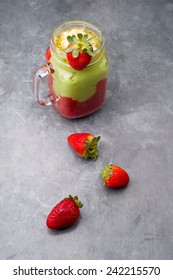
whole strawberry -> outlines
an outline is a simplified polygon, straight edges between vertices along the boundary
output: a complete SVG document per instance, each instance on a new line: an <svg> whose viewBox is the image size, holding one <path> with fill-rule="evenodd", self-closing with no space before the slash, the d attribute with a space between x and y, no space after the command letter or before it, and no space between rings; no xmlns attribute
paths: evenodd
<svg viewBox="0 0 173 280"><path fill-rule="evenodd" d="M129 182L129 176L127 172L120 167L115 165L111 165L111 163L109 166L108 164L102 172L102 177L106 186L108 186L110 188L121 188L126 186Z"/></svg>
<svg viewBox="0 0 173 280"><path fill-rule="evenodd" d="M80 208L84 205L78 200L78 196L72 196L70 194L68 198L65 198L61 201L52 209L47 218L46 223L47 227L50 229L61 229L66 228L70 226L79 218L80 214Z"/></svg>
<svg viewBox="0 0 173 280"><path fill-rule="evenodd" d="M86 159L90 158L94 160L96 160L99 154L99 152L97 148L98 143L101 137L99 136L95 137L93 134L87 133L75 133L68 136L67 140L69 144L77 154L81 157Z"/></svg>
<svg viewBox="0 0 173 280"><path fill-rule="evenodd" d="M83 70L90 62L93 55L93 50L91 44L90 46L90 42L93 40L86 34L84 35L80 33L76 35L78 36L73 35L71 36L67 36L67 40L69 43L68 47L65 51L68 62L71 66L73 68L76 70Z"/></svg>

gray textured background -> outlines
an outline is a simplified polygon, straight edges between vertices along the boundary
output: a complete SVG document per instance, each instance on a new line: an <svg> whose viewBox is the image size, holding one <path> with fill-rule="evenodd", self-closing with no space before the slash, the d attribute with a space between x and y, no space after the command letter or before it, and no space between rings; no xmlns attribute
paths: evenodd
<svg viewBox="0 0 173 280"><path fill-rule="evenodd" d="M173 1L163 0L125 0L119 1L89 0L85 1L75 0L40 0L30 1L0 0L0 76L6 78L8 89L13 88L13 92L7 101L0 105L0 259L173 259L173 151L172 147L173 129ZM32 91L32 76L35 69L44 63L44 53L49 44L52 30L61 23L73 19L86 20L98 26L104 32L108 59L110 63L110 69L106 102L103 108L91 116L77 120L68 120L58 115L52 107L39 107L35 102ZM71 228L61 232L50 232L45 225L46 216L55 204L70 193L78 194L84 205L79 222ZM73 153L66 140L69 133L88 131L101 136L100 155L96 162L83 160ZM99 171L110 162L120 165L128 171L131 179L128 188L118 191L108 189L102 185Z"/></svg>

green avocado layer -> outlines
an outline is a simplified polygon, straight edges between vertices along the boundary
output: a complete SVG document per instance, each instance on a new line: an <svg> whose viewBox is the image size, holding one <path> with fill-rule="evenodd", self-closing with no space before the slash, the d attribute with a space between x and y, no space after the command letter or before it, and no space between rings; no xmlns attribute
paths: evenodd
<svg viewBox="0 0 173 280"><path fill-rule="evenodd" d="M72 99L77 101L82 102L90 98L96 91L96 86L99 81L107 77L108 69L108 62L105 53L103 53L101 58L96 62L92 65L87 66L86 68L81 71L77 71L68 65L63 64L54 58L54 56L51 57L50 61L52 64L54 69L53 78L53 89L55 93L59 96L68 97Z"/></svg>

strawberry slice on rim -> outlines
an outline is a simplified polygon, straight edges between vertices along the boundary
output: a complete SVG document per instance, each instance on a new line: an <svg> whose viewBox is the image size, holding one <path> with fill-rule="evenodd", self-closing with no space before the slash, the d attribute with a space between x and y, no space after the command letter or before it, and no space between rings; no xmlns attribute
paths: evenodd
<svg viewBox="0 0 173 280"><path fill-rule="evenodd" d="M65 50L67 59L72 68L79 71L84 69L90 62L92 58L93 54L93 49L91 45L92 38L88 38L90 37L86 34L82 34L80 33L76 35L78 36L73 35L71 36L67 36L67 40L69 43L68 48Z"/></svg>

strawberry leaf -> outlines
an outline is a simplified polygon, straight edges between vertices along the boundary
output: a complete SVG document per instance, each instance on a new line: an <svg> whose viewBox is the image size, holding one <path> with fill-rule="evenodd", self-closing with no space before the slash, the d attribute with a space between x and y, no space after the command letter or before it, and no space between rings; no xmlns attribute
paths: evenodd
<svg viewBox="0 0 173 280"><path fill-rule="evenodd" d="M70 47L63 51L65 51L65 53L66 53L70 52L74 50L74 46L72 46Z"/></svg>
<svg viewBox="0 0 173 280"><path fill-rule="evenodd" d="M72 56L75 58L77 58L79 54L79 50L78 49L74 49L72 52Z"/></svg>
<svg viewBox="0 0 173 280"><path fill-rule="evenodd" d="M83 34L79 33L78 35L77 33L77 37L81 40L83 39Z"/></svg>
<svg viewBox="0 0 173 280"><path fill-rule="evenodd" d="M112 165L108 165L104 168L105 169L100 172L102 172L102 176L104 180L109 180L110 176L113 174Z"/></svg>
<svg viewBox="0 0 173 280"><path fill-rule="evenodd" d="M70 193L69 198L73 200L79 208L82 208L83 206L82 202L79 200L78 201L78 196L77 195L73 197Z"/></svg>
<svg viewBox="0 0 173 280"><path fill-rule="evenodd" d="M84 53L87 52L87 48L85 48L81 51Z"/></svg>
<svg viewBox="0 0 173 280"><path fill-rule="evenodd" d="M84 40L87 40L88 39L88 35L86 33L84 36Z"/></svg>
<svg viewBox="0 0 173 280"><path fill-rule="evenodd" d="M67 40L70 44L74 44L73 36L67 36Z"/></svg>
<svg viewBox="0 0 173 280"><path fill-rule="evenodd" d="M101 137L100 136L96 136L98 137L94 137L92 140L86 139L85 142L85 154L84 158L86 159L90 158L94 160L96 160L99 154L99 152L97 146L99 141Z"/></svg>
<svg viewBox="0 0 173 280"><path fill-rule="evenodd" d="M90 43L93 39L94 38L89 38L88 40L87 38L87 43Z"/></svg>
<svg viewBox="0 0 173 280"><path fill-rule="evenodd" d="M92 56L94 55L92 49L92 47L90 45L87 49L87 53Z"/></svg>
<svg viewBox="0 0 173 280"><path fill-rule="evenodd" d="M76 36L74 35L72 35L73 42L75 43L77 40Z"/></svg>

